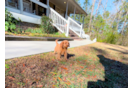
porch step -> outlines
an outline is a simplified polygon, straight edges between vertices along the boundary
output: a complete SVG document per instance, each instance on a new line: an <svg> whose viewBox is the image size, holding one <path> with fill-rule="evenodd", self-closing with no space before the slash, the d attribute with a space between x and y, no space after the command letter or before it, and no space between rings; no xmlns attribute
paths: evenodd
<svg viewBox="0 0 134 88"><path fill-rule="evenodd" d="M78 37L71 37L72 39L77 40L84 40Z"/></svg>
<svg viewBox="0 0 134 88"><path fill-rule="evenodd" d="M69 30L69 35L72 39L77 40L82 40L80 37L71 30Z"/></svg>
<svg viewBox="0 0 134 88"><path fill-rule="evenodd" d="M71 30L69 30L69 36L72 37L80 37L76 34Z"/></svg>

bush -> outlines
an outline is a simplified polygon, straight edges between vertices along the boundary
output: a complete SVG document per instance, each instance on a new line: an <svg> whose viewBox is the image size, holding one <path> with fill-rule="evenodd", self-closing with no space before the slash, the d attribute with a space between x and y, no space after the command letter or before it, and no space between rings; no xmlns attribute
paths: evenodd
<svg viewBox="0 0 134 88"><path fill-rule="evenodd" d="M14 18L10 12L7 11L9 10L5 9L5 31L15 32L14 31L16 27L16 25L18 21Z"/></svg>
<svg viewBox="0 0 134 88"><path fill-rule="evenodd" d="M16 31L15 29L14 33L19 34L21 34L23 29L21 28L16 28Z"/></svg>
<svg viewBox="0 0 134 88"><path fill-rule="evenodd" d="M52 23L52 20L48 17L44 15L43 15L41 19L41 27L45 33L49 33L48 34L56 32L55 31L55 30L51 23Z"/></svg>

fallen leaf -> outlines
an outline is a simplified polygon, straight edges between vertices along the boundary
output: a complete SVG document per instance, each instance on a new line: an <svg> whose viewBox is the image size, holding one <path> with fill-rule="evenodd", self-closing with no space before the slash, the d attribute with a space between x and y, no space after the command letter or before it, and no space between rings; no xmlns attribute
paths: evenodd
<svg viewBox="0 0 134 88"><path fill-rule="evenodd" d="M11 80L15 80L15 78L11 76L9 76L7 77Z"/></svg>
<svg viewBox="0 0 134 88"><path fill-rule="evenodd" d="M87 56L89 55L87 54L86 54Z"/></svg>
<svg viewBox="0 0 134 88"><path fill-rule="evenodd" d="M63 80L59 77L58 78L59 80Z"/></svg>
<svg viewBox="0 0 134 88"><path fill-rule="evenodd" d="M24 70L20 73L24 73L26 71Z"/></svg>
<svg viewBox="0 0 134 88"><path fill-rule="evenodd" d="M68 85L72 84L68 81L69 82L64 82Z"/></svg>
<svg viewBox="0 0 134 88"><path fill-rule="evenodd" d="M68 71L67 71L64 73L68 73Z"/></svg>
<svg viewBox="0 0 134 88"><path fill-rule="evenodd" d="M75 74L72 75L75 76Z"/></svg>
<svg viewBox="0 0 134 88"><path fill-rule="evenodd" d="M43 85L37 85L37 87L43 87Z"/></svg>
<svg viewBox="0 0 134 88"><path fill-rule="evenodd" d="M88 70L83 70L85 72Z"/></svg>
<svg viewBox="0 0 134 88"><path fill-rule="evenodd" d="M66 78L63 78L63 81L66 81Z"/></svg>
<svg viewBox="0 0 134 88"><path fill-rule="evenodd" d="M25 64L23 64L23 67L25 67Z"/></svg>
<svg viewBox="0 0 134 88"><path fill-rule="evenodd" d="M56 82L56 78L52 78L55 80Z"/></svg>
<svg viewBox="0 0 134 88"><path fill-rule="evenodd" d="M66 70L68 70L66 67L62 66L60 67Z"/></svg>
<svg viewBox="0 0 134 88"><path fill-rule="evenodd" d="M80 66L80 68L85 68L82 66Z"/></svg>
<svg viewBox="0 0 134 88"><path fill-rule="evenodd" d="M96 75L93 77L96 78Z"/></svg>

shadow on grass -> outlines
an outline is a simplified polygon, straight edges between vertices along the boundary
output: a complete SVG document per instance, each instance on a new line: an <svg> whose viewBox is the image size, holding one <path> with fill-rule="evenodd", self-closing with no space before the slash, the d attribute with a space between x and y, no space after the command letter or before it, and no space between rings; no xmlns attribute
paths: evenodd
<svg viewBox="0 0 134 88"><path fill-rule="evenodd" d="M112 60L108 58L106 58L102 55L96 55L99 57L100 61L104 67L105 71L105 81L97 80L99 81L95 82L89 81L87 84L87 88L127 88L128 86L128 65L122 63L114 60Z"/></svg>
<svg viewBox="0 0 134 88"><path fill-rule="evenodd" d="M123 54L128 54L128 52L129 51L125 50L126 52L121 51L116 49L110 48L107 49L113 50L119 52L121 52Z"/></svg>
<svg viewBox="0 0 134 88"><path fill-rule="evenodd" d="M68 59L75 56L75 54L67 54L67 59Z"/></svg>
<svg viewBox="0 0 134 88"><path fill-rule="evenodd" d="M75 54L71 54L67 53L67 59L71 59L70 58L75 56ZM64 55L60 55L63 57L64 57Z"/></svg>

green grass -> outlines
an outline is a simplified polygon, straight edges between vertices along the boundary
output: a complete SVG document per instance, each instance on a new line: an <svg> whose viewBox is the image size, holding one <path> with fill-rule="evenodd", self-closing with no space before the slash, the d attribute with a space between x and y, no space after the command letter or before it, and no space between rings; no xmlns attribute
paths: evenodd
<svg viewBox="0 0 134 88"><path fill-rule="evenodd" d="M43 32L35 30L34 30L32 31L27 31L23 33L15 33L7 32L4 34L8 35L21 36L25 36L38 37L59 37L68 38L70 37L66 37L64 33L61 34L57 32L52 34L41 33Z"/></svg>

